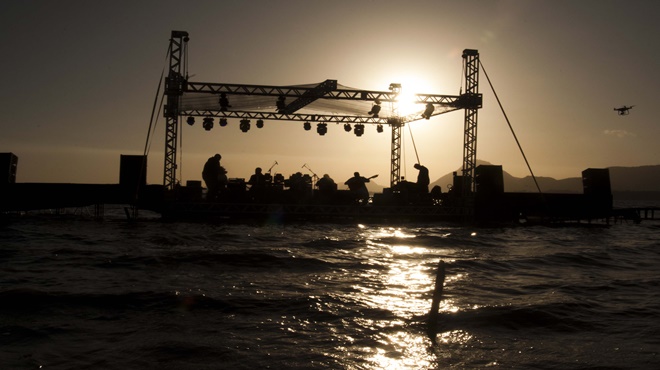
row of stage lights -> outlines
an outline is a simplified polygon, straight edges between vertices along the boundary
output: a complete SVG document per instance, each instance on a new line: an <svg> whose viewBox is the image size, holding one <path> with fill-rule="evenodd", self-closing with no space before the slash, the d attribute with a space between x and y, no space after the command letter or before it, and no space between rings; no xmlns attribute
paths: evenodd
<svg viewBox="0 0 660 370"><path fill-rule="evenodd" d="M365 124L355 124L353 128L349 123L344 123L344 130L347 132L354 132L356 136L361 137L364 133ZM202 126L206 131L210 131L214 125L214 119L211 117L203 117ZM244 133L249 131L251 127L250 120L245 118L240 120L239 128ZM327 123L317 123L317 133L322 136L327 133ZM223 127L227 126L228 122L226 118L219 118L219 126ZM256 128L263 128L265 122L259 118L256 122ZM188 117L186 121L188 125L193 126L195 122L195 117ZM310 122L304 122L303 126L304 130L309 131L312 127ZM376 126L377 133L383 133L383 127L381 123Z"/></svg>

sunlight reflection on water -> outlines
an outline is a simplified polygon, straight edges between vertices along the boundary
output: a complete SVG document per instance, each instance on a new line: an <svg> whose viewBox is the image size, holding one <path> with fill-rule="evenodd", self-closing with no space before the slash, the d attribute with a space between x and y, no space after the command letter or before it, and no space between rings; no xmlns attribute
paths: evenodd
<svg viewBox="0 0 660 370"><path fill-rule="evenodd" d="M432 350L433 344L424 329L425 323L411 323L415 318L423 317L429 312L431 304L430 298L435 285L435 268L430 268L428 264L418 262L426 256L435 256L438 252L437 246L425 246L413 241L417 236L408 230L400 228L369 228L360 224L360 238L366 242L366 248L360 252L366 260L367 265L376 267L364 270L358 277L353 286L357 293L351 298L364 306L374 310L385 310L390 314L380 319L363 317L353 319L353 323L369 330L374 330L378 339L375 345L367 347L361 346L357 352L361 353L365 368L390 369L414 369L435 367L438 362L436 351ZM469 334L460 332L450 332L442 334L438 343L466 343L470 338ZM458 308L444 301L440 309L445 312L455 312ZM460 280L463 276L453 276L452 281Z"/></svg>

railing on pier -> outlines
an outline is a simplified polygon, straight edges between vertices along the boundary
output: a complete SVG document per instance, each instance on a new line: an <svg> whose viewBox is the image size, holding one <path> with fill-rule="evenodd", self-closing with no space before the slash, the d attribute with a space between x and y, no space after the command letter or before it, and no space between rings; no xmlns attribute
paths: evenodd
<svg viewBox="0 0 660 370"><path fill-rule="evenodd" d="M660 211L660 207L649 206L647 207L616 208L612 212L614 220L619 220L626 221L630 220L638 223L644 220L660 220L660 212L655 211Z"/></svg>

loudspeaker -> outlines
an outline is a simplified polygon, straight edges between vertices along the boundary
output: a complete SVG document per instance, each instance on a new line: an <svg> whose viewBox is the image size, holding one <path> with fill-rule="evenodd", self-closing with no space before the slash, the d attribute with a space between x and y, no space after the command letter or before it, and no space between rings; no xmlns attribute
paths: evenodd
<svg viewBox="0 0 660 370"><path fill-rule="evenodd" d="M140 155L120 155L120 174L119 183L121 188L134 192L146 185L147 161L147 157Z"/></svg>
<svg viewBox="0 0 660 370"><path fill-rule="evenodd" d="M502 166L498 165L481 165L475 168L475 172L476 192L482 194L502 194L504 190L503 173Z"/></svg>
<svg viewBox="0 0 660 370"><path fill-rule="evenodd" d="M16 183L16 178L18 157L12 153L0 153L0 184L12 184Z"/></svg>
<svg viewBox="0 0 660 370"><path fill-rule="evenodd" d="M602 169L589 168L582 172L583 188L585 195L611 195L611 188L609 170L608 168Z"/></svg>

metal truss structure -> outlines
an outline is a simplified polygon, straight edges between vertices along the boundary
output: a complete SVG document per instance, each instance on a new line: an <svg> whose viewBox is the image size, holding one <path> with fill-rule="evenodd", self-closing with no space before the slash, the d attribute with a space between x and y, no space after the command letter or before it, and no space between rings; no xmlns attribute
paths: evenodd
<svg viewBox="0 0 660 370"><path fill-rule="evenodd" d="M169 49L169 72L166 78L165 93L167 96L167 103L164 110L164 115L166 119L166 128L164 170L164 175L163 184L166 189L173 189L176 183L176 165L177 146L179 122L179 101L182 94L183 86L185 81L182 74L182 59L184 55L184 49L189 39L187 32L181 31L172 31Z"/></svg>
<svg viewBox="0 0 660 370"><path fill-rule="evenodd" d="M272 86L193 82L184 77L181 61L186 59L185 52L189 33L182 31L172 31L170 42L170 67L166 82L167 103L165 107L166 129L164 172L163 186L170 191L176 184L176 171L177 139L181 116L228 119L229 118L265 120L299 121L315 123L373 124L390 126L392 130L390 187L400 182L400 168L402 129L407 123L465 108L465 123L463 176L466 184L463 194L468 195L472 190L476 157L477 110L481 108L482 96L478 92L478 76L479 56L477 50L465 50L463 55L466 84L465 95L441 95L415 94L415 103L423 107L433 106L432 111L426 111L424 116L417 113L400 117L396 108L400 85L392 84L389 91L373 91L342 87L334 80L328 80L312 85L290 86ZM391 103L392 109L382 109L379 114L366 114L367 110L373 104ZM347 113L337 115L343 108Z"/></svg>

